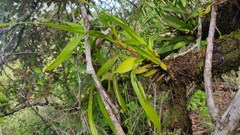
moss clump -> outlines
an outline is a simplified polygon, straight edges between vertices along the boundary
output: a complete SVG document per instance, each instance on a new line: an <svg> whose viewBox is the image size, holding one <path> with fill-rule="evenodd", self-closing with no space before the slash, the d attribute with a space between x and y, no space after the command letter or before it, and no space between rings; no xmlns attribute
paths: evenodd
<svg viewBox="0 0 240 135"><path fill-rule="evenodd" d="M230 40L235 39L240 40L240 29L237 30L232 32L231 33L220 37L219 39L223 40L227 41L225 40Z"/></svg>

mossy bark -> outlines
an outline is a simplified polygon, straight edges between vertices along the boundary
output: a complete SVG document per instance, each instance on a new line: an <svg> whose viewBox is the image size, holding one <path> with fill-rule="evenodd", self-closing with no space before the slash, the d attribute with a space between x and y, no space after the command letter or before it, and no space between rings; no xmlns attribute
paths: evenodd
<svg viewBox="0 0 240 135"><path fill-rule="evenodd" d="M168 67L167 71L168 77L165 76L165 83L167 83L170 90L171 90L167 109L169 112L169 118L168 122L163 125L163 130L173 132L173 134L192 134L191 127L191 122L188 116L187 105L186 91L186 87L193 82L196 82L197 85L203 85L203 74L205 58L205 46L198 51L196 52L190 52L182 56L173 59L173 57L163 61ZM239 18L240 10L240 0L230 0L223 3L218 6L217 27L221 33L215 32L215 38L219 38L221 35L228 34L230 36L225 36L223 40L219 40L215 41L214 45L213 56L213 62L212 73L214 77L218 77L223 73L234 69L238 69L240 65L240 29L236 32L229 34L231 32L236 30L240 28L240 16ZM205 40L208 35L208 30L210 19L209 15L206 15L203 22L203 28L202 39ZM165 71L162 72L166 75Z"/></svg>
<svg viewBox="0 0 240 135"><path fill-rule="evenodd" d="M194 81L198 83L202 83L203 81L203 73L205 57L205 47L198 50L200 51L194 52L190 52L183 56L178 57L174 59L175 58L171 58L169 59L164 61L168 68L167 72L168 72L171 77L172 80L179 81L185 85L189 85L190 83ZM222 74L224 72L235 69L238 69L238 66L240 66L240 40L233 38L234 39L223 41L219 40L215 41L214 45L213 56L213 66L212 73L213 71L213 76L217 76Z"/></svg>
<svg viewBox="0 0 240 135"><path fill-rule="evenodd" d="M170 58L164 61L168 68L167 71L168 74L171 79L167 82L170 89L171 90L168 104L169 118L168 122L164 124L163 128L168 131L173 132L179 134L192 134L191 121L188 115L187 104L186 91L186 87L193 82L195 82L200 85L203 83L203 73L205 57L205 46L196 52L190 52L182 56L175 58ZM240 65L240 40L236 39L232 37L234 39L223 41L219 40L215 42L214 46L213 57L213 68L212 72L215 77L219 76L223 73L229 71L233 69L237 69Z"/></svg>
<svg viewBox="0 0 240 135"><path fill-rule="evenodd" d="M186 89L186 87L185 86L180 84L177 82L172 82L170 86L170 96L168 104L169 114L167 123L164 124L164 129L165 129L169 132L167 133L171 132L174 134L184 135L185 134L192 134L192 125L191 120L188 115L189 114L187 108Z"/></svg>

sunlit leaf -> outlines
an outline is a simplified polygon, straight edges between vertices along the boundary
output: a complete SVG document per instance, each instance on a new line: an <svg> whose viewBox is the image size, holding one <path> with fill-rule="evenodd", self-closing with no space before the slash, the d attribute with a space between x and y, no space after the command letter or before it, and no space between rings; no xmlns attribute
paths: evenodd
<svg viewBox="0 0 240 135"><path fill-rule="evenodd" d="M125 73L133 69L133 67L135 63L134 61L137 59L134 57L130 57L128 58L121 63L116 70L116 73Z"/></svg>
<svg viewBox="0 0 240 135"><path fill-rule="evenodd" d="M138 65L140 63L146 59L144 58L138 58L133 62Z"/></svg>
<svg viewBox="0 0 240 135"><path fill-rule="evenodd" d="M208 14L211 10L212 4L211 4L209 5L208 5L204 12L204 14Z"/></svg>
<svg viewBox="0 0 240 135"><path fill-rule="evenodd" d="M115 58L110 59L104 63L100 69L98 70L97 75L99 78L101 76L108 71L108 70L112 68L113 64L115 63L118 58L118 56L113 57Z"/></svg>
<svg viewBox="0 0 240 135"><path fill-rule="evenodd" d="M68 58L68 57L73 51L78 44L82 38L82 36L78 36L80 37L77 37L68 43L64 49L62 50L60 54L57 58L58 59L56 59L43 71L49 71L54 69L55 68Z"/></svg>
<svg viewBox="0 0 240 135"><path fill-rule="evenodd" d="M142 74L146 72L150 69L152 68L152 64L147 64L143 66L142 66L135 70L137 71L134 73L138 74Z"/></svg>

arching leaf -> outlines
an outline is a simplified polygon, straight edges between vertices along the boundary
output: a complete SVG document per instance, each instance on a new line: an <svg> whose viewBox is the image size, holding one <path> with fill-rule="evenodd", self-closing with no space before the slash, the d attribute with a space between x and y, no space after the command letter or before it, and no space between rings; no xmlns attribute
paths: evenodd
<svg viewBox="0 0 240 135"><path fill-rule="evenodd" d="M82 38L82 36L79 36L77 37L68 43L65 48L64 48L60 54L57 58L58 59L56 59L43 71L48 71L52 70L58 66L64 61L68 58L68 57L73 51L78 44Z"/></svg>
<svg viewBox="0 0 240 135"><path fill-rule="evenodd" d="M110 41L114 43L115 42L111 36L103 34L103 33L97 31L91 30L90 30L84 34L87 34L92 35L103 38L106 40Z"/></svg>
<svg viewBox="0 0 240 135"><path fill-rule="evenodd" d="M134 31L127 25L119 19L117 17L110 15L107 16L117 24L123 28L126 32L130 38L135 39L133 40L140 42L138 43L144 46L147 46L147 44L139 35L134 32L136 31Z"/></svg>
<svg viewBox="0 0 240 135"><path fill-rule="evenodd" d="M117 133L114 125L109 115L108 114L108 113L105 107L101 98L99 94L97 94L97 98L100 109L105 118L105 119L110 127L114 134L115 135L117 135Z"/></svg>
<svg viewBox="0 0 240 135"><path fill-rule="evenodd" d="M193 29L191 25L185 23L177 18L174 18L176 17L165 15L167 16L165 16L162 18L163 20L164 21L169 25L173 27L174 28L179 29L177 30L183 31L192 30Z"/></svg>
<svg viewBox="0 0 240 135"><path fill-rule="evenodd" d="M146 98L146 96L143 88L140 82L138 82L135 74L135 70L132 70L131 73L130 78L131 76L131 83L133 87L134 91L135 92L140 103L150 120L152 121L154 125L157 129L158 130L158 134L161 134L161 125L160 120L155 109L153 108L151 104Z"/></svg>
<svg viewBox="0 0 240 135"><path fill-rule="evenodd" d="M113 89L116 96L118 102L124 112L127 110L126 104L119 90L117 79L116 74L113 74L112 78L113 82Z"/></svg>
<svg viewBox="0 0 240 135"><path fill-rule="evenodd" d="M130 57L128 58L121 63L118 67L116 71L116 73L125 73L133 69L133 67L135 63L134 61L137 59L134 57Z"/></svg>
<svg viewBox="0 0 240 135"><path fill-rule="evenodd" d="M97 73L98 78L99 77L103 75L105 73L110 69L111 69L111 68L118 58L118 56L117 56L113 58L108 60L108 61L104 63Z"/></svg>
<svg viewBox="0 0 240 135"><path fill-rule="evenodd" d="M98 133L96 127L94 123L93 116L93 94L94 86L93 83L90 89L89 95L88 110L88 119L91 133L94 135L98 135Z"/></svg>

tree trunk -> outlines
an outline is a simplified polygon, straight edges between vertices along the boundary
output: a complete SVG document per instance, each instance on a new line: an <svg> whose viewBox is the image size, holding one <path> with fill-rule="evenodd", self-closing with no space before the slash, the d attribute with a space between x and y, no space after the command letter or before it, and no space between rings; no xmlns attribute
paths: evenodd
<svg viewBox="0 0 240 135"><path fill-rule="evenodd" d="M169 115L168 117L169 119L165 125L164 123L164 127L169 133L169 131L179 135L192 134L192 125L191 120L188 115L189 115L187 108L186 88L184 84L183 85L177 82L171 82L170 87L170 98L168 103Z"/></svg>
<svg viewBox="0 0 240 135"><path fill-rule="evenodd" d="M236 95L232 101L230 105L223 115L222 114L221 119L216 122L216 125L214 131L214 135L234 135L236 131L240 124L239 122L240 118L240 91L239 89Z"/></svg>
<svg viewBox="0 0 240 135"><path fill-rule="evenodd" d="M203 81L203 74L205 55L205 46L197 52L190 52L184 55L185 56L180 56L176 58L171 57L163 62L168 66L167 75L165 80L168 84L170 89L170 100L168 104L169 118L168 123L164 124L164 128L169 131L179 134L192 134L191 121L188 115L187 106L186 90L186 86L190 85L192 82L196 82L197 85L201 85ZM238 69L238 66L240 66L240 41L235 37L239 36L235 33L231 40L221 41L217 40L214 44L213 59L213 67L212 72L215 77L219 76L223 73L229 71L233 69Z"/></svg>

